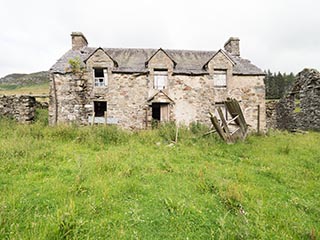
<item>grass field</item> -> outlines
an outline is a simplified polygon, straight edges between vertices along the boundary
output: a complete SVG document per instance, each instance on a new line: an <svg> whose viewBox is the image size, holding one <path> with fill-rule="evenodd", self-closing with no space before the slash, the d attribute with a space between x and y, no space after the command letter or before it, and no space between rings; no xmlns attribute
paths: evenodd
<svg viewBox="0 0 320 240"><path fill-rule="evenodd" d="M25 85L21 86L15 85L7 85L1 84L0 87L0 96L1 94L6 95L12 95L14 94L21 95L25 94L30 95L48 95L49 93L49 83L40 83L42 84Z"/></svg>
<svg viewBox="0 0 320 240"><path fill-rule="evenodd" d="M174 125L166 125L157 130L128 133L112 127L97 126L91 127L61 126L53 128L46 125L43 111L36 124L24 126L3 118L0 123L0 239L282 239L319 239L320 231L320 133L295 134L271 132L265 136L251 136L244 142L227 145L212 135L208 137L200 137L203 130L201 126L193 125L190 130L180 128L178 141L176 145L169 144L174 135Z"/></svg>

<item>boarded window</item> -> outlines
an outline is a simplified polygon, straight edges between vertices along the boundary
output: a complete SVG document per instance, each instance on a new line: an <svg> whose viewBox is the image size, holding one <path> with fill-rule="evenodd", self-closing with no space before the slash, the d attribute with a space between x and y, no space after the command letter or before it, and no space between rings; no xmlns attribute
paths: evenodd
<svg viewBox="0 0 320 240"><path fill-rule="evenodd" d="M165 68L164 70L154 70L154 89L156 89L161 90L166 88L167 86L168 76L168 72Z"/></svg>
<svg viewBox="0 0 320 240"><path fill-rule="evenodd" d="M214 78L213 76L214 83L214 87L226 87L227 85L227 71L225 70L214 70Z"/></svg>
<svg viewBox="0 0 320 240"><path fill-rule="evenodd" d="M94 84L96 87L107 86L108 84L108 76L107 69L105 68L94 68Z"/></svg>
<svg viewBox="0 0 320 240"><path fill-rule="evenodd" d="M107 111L107 102L105 101L94 101L94 109L95 117L104 117L105 112Z"/></svg>

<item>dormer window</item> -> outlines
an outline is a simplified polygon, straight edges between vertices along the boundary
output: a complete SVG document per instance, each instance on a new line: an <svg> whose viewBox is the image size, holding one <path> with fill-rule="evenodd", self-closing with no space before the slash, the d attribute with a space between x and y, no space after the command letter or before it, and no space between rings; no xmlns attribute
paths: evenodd
<svg viewBox="0 0 320 240"><path fill-rule="evenodd" d="M226 88L227 86L227 70L216 70L215 68L213 76L214 86L215 87L222 88Z"/></svg>
<svg viewBox="0 0 320 240"><path fill-rule="evenodd" d="M107 86L108 84L108 75L107 68L94 68L94 86L98 87Z"/></svg>
<svg viewBox="0 0 320 240"><path fill-rule="evenodd" d="M154 89L161 90L165 89L167 88L168 76L168 70L166 69L155 69L154 72Z"/></svg>

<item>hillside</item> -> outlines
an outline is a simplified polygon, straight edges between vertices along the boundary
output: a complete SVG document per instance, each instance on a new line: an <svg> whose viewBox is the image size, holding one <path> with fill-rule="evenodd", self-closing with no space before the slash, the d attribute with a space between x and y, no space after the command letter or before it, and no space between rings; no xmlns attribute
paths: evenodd
<svg viewBox="0 0 320 240"><path fill-rule="evenodd" d="M274 132L264 136L251 136L244 142L228 146L211 135L205 138L201 137L201 128L192 125L191 130L180 128L179 133L178 144L169 144L175 136L174 126L166 125L157 130L134 133L123 132L111 126L89 126L80 128L75 125L50 127L40 122L27 126L0 119L0 239L280 239L318 239L320 228L320 204L319 200L320 178L320 133L294 134Z"/></svg>
<svg viewBox="0 0 320 240"><path fill-rule="evenodd" d="M8 95L13 94L17 94L40 95L48 95L49 91L49 72L47 71L41 71L43 72L39 72L28 74L21 74L13 73L15 74L10 74L0 79L0 94L6 94Z"/></svg>
<svg viewBox="0 0 320 240"><path fill-rule="evenodd" d="M47 83L49 82L49 72L47 71L40 71L42 72L38 72L29 74L17 74L19 73L10 74L2 78L0 78L0 85L31 85Z"/></svg>

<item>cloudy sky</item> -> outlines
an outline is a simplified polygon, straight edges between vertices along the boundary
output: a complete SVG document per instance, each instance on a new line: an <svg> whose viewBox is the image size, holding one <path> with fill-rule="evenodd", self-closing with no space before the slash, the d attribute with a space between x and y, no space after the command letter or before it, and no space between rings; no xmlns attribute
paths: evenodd
<svg viewBox="0 0 320 240"><path fill-rule="evenodd" d="M112 0L0 0L1 5L0 10L0 78L10 73L27 73L49 69L59 57L71 47L71 32L80 31L84 33L91 47L134 48L154 48L204 50L217 50L223 47L226 40L231 36L240 37L240 44L241 56L249 59L263 70L268 69L274 72L292 72L296 73L306 67L310 67L320 69L320 1L316 0L218 0Z"/></svg>

